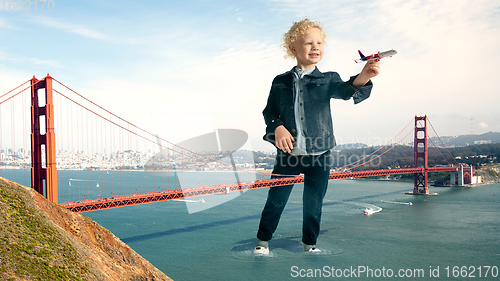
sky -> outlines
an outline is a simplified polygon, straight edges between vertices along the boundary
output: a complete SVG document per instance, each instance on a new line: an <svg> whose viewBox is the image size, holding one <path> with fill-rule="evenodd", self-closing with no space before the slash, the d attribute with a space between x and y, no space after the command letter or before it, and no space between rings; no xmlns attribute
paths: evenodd
<svg viewBox="0 0 500 281"><path fill-rule="evenodd" d="M416 115L427 115L440 136L447 136L500 131L499 90L496 84L500 62L500 3L495 0L404 1L400 0L372 1L259 0L245 1L150 1L52 0L41 11L42 1L28 11L17 5L15 11L9 11L8 1L0 4L0 96L32 77L42 78L49 74L92 101L128 121L175 143L221 128L242 130L248 133L252 150L275 150L272 145L261 140L265 130L262 114L274 76L293 68L295 60L285 58L280 47L282 36L294 22L306 17L322 23L327 36L324 58L318 65L321 71L337 71L344 80L360 72L363 65L354 63L359 49L366 55L379 51L398 50L397 56L381 60L381 74L373 79L374 87L370 98L357 105L351 101L331 100L336 138L340 144L356 142L375 145L393 137Z"/></svg>

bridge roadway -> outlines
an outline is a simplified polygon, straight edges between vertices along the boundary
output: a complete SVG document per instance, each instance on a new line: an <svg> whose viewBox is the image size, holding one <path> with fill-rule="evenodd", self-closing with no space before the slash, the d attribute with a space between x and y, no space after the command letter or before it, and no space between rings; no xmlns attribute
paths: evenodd
<svg viewBox="0 0 500 281"><path fill-rule="evenodd" d="M84 212L105 209L170 200L201 196L206 195L219 194L238 191L286 185L303 183L304 179L302 175L295 177L288 177L276 179L266 179L253 181L205 186L200 187L177 189L144 193L85 200L73 202L60 203L60 205L74 212ZM400 174L434 172L458 171L461 167L447 167L417 168L393 169L370 170L360 171L334 172L330 174L329 180L346 179L375 176Z"/></svg>

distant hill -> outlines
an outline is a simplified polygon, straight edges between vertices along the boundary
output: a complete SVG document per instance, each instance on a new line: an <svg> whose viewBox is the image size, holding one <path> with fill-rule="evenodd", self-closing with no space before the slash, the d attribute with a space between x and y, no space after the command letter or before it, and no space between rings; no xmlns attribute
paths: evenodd
<svg viewBox="0 0 500 281"><path fill-rule="evenodd" d="M348 149L340 151L336 151L333 155L333 167L343 167L354 162L363 165L357 169L365 169L404 168L409 168L414 167L414 146L398 145L393 148L387 147L369 147L357 149ZM428 162L429 166L435 166L461 163L476 166L492 163L498 163L500 160L500 143L494 144L481 144L457 147L439 148L429 145L428 152ZM369 162L373 159L377 159L375 162Z"/></svg>
<svg viewBox="0 0 500 281"><path fill-rule="evenodd" d="M347 144L340 144L334 147L334 150L337 151L352 149L356 149L363 148L367 147L367 145L362 143L349 143Z"/></svg>
<svg viewBox="0 0 500 281"><path fill-rule="evenodd" d="M500 132L490 132L482 134L472 134L456 136L444 136L440 137L440 141L437 137L430 137L435 146L439 147L443 147L443 143L446 148L455 147L460 147L472 145L485 144L493 144L500 143ZM365 148L369 146L362 143L350 143L346 144L341 144L337 145L334 149L336 151L340 151L344 150ZM412 143L409 145L413 145Z"/></svg>
<svg viewBox="0 0 500 281"><path fill-rule="evenodd" d="M460 147L477 144L491 144L500 143L500 132L489 132L482 134L472 134L456 136L448 136L440 137L441 142L437 137L432 137L431 139L436 146L442 147L441 140L445 147Z"/></svg>

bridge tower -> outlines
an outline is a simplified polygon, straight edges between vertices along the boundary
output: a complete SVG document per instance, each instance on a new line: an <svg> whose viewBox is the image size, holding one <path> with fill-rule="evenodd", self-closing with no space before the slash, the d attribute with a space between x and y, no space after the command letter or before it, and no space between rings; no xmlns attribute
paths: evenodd
<svg viewBox="0 0 500 281"><path fill-rule="evenodd" d="M414 143L414 167L417 168L422 167L424 172L416 173L414 175L414 188L412 192L406 193L415 195L422 194L429 195L428 184L428 157L427 134L427 116L415 116Z"/></svg>
<svg viewBox="0 0 500 281"><path fill-rule="evenodd" d="M474 177L474 171L473 166L469 166L463 167L465 166L461 165L459 170L450 172L450 185L464 186L467 184L471 184L478 183L478 181L477 177Z"/></svg>
<svg viewBox="0 0 500 281"><path fill-rule="evenodd" d="M31 98L32 102L31 109L32 120L31 125L32 129L31 138L32 161L31 172L31 187L44 196L51 202L58 203L57 184L56 155L55 144L54 121L53 92L52 94L52 78L48 75L40 81L34 77L31 80ZM40 101L38 90L45 89L45 106L39 106ZM42 157L45 153L45 159Z"/></svg>

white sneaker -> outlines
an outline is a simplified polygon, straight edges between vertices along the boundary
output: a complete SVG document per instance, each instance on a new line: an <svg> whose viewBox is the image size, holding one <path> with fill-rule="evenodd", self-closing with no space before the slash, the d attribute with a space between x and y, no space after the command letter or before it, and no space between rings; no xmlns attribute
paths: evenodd
<svg viewBox="0 0 500 281"><path fill-rule="evenodd" d="M267 247L260 246L256 246L254 250L253 251L254 254L258 254L267 255L269 254L269 248Z"/></svg>
<svg viewBox="0 0 500 281"><path fill-rule="evenodd" d="M303 243L303 250L307 252L317 252L315 253L321 252L321 250L315 247L317 246L313 245L308 245Z"/></svg>
<svg viewBox="0 0 500 281"><path fill-rule="evenodd" d="M257 239L256 246L253 252L255 254L259 254L268 255L269 253L269 249L268 242L266 241L262 241L259 239Z"/></svg>

